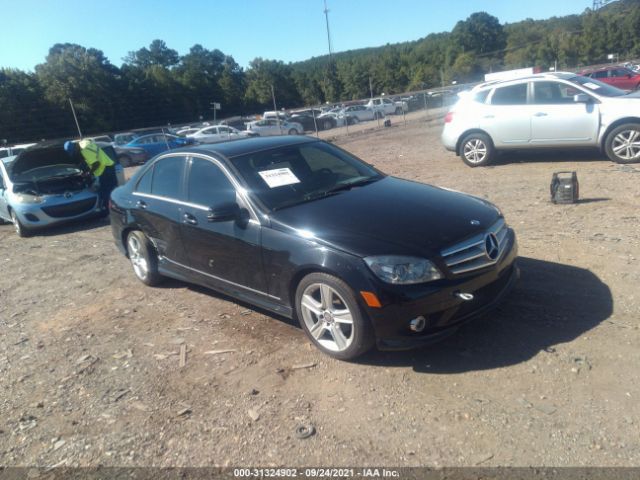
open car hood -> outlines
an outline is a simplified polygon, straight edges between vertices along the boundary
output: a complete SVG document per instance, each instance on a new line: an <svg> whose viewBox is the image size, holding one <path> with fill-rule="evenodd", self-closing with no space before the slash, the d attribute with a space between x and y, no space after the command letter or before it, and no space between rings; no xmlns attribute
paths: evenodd
<svg viewBox="0 0 640 480"><path fill-rule="evenodd" d="M14 177L34 169L54 165L69 165L84 171L88 171L88 167L80 154L72 156L67 153L64 149L64 143L60 142L43 142L20 152L9 166L8 171L10 177Z"/></svg>

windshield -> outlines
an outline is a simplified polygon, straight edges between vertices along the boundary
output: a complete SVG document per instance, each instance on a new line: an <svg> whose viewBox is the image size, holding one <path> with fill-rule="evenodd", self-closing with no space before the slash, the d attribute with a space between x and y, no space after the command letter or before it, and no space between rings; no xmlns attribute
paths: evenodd
<svg viewBox="0 0 640 480"><path fill-rule="evenodd" d="M275 210L329 196L338 192L379 180L384 176L360 160L329 144L318 142L314 142L245 155L232 158L232 162L242 176L252 193L269 209Z"/></svg>
<svg viewBox="0 0 640 480"><path fill-rule="evenodd" d="M610 85L604 83L596 79L580 76L576 76L568 79L572 82L590 90L599 95L609 97L614 97L626 95L626 92Z"/></svg>

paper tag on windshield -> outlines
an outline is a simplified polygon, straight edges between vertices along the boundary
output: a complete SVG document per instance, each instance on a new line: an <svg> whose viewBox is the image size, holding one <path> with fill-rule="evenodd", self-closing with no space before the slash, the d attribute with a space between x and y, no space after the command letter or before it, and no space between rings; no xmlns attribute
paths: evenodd
<svg viewBox="0 0 640 480"><path fill-rule="evenodd" d="M274 188L282 186L300 183L300 181L293 173L289 168L281 168L277 169L262 171L258 172L260 175L270 188Z"/></svg>
<svg viewBox="0 0 640 480"><path fill-rule="evenodd" d="M596 84L589 82L587 82L582 85L588 88L594 90L596 90L601 87L600 86Z"/></svg>

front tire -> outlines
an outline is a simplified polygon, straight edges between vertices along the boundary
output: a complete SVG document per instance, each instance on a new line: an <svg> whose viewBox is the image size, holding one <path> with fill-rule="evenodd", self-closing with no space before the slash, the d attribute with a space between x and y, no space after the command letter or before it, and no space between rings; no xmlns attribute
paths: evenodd
<svg viewBox="0 0 640 480"><path fill-rule="evenodd" d="M495 155L495 150L492 141L486 134L478 133L472 133L464 138L460 146L460 156L466 165L473 167L486 166L491 163Z"/></svg>
<svg viewBox="0 0 640 480"><path fill-rule="evenodd" d="M635 163L640 161L640 124L634 123L629 123L618 126L607 135L605 142L605 151L610 160L614 162L624 164Z"/></svg>
<svg viewBox="0 0 640 480"><path fill-rule="evenodd" d="M290 135L297 135L298 133L299 132L295 129L293 128L288 131L289 136Z"/></svg>
<svg viewBox="0 0 640 480"><path fill-rule="evenodd" d="M323 131L324 130L328 130L332 128L333 127L333 123L329 120L324 120L322 124Z"/></svg>
<svg viewBox="0 0 640 480"><path fill-rule="evenodd" d="M333 276L323 273L312 273L303 278L296 290L295 306L298 319L303 329L312 342L322 351L331 357L342 360L351 360L363 354L372 348L375 343L375 336L371 324L362 311L351 288L343 281Z"/></svg>
<svg viewBox="0 0 640 480"><path fill-rule="evenodd" d="M11 210L11 220L14 226L17 235L22 238L29 237L31 233L29 229L24 226L20 221L15 211Z"/></svg>
<svg viewBox="0 0 640 480"><path fill-rule="evenodd" d="M149 286L155 286L161 283L163 277L158 273L157 262L157 255L153 246L144 234L140 231L130 231L127 237L127 252L136 276L140 281Z"/></svg>

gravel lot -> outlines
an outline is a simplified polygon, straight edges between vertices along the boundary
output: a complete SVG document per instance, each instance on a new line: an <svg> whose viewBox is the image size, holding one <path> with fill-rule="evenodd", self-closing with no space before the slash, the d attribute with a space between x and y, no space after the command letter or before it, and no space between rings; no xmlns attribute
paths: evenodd
<svg viewBox="0 0 640 480"><path fill-rule="evenodd" d="M312 347L296 324L244 306L207 290L173 281L154 289L137 282L126 258L117 253L108 224L98 221L52 230L29 239L18 239L11 225L0 225L0 392L0 465L137 466L367 466L494 466L640 466L639 338L640 166L615 165L594 151L505 154L493 168L471 169L440 146L441 121L425 122L422 114L412 114L407 126L395 121L392 127L338 137L336 143L390 174L484 196L499 205L519 237L522 278L517 288L494 314L469 325L441 344L412 352L370 354L356 364L331 360ZM551 173L577 169L582 200L579 204L562 206L548 203ZM298 425L315 425L316 434L304 440L296 437ZM187 362L181 367L181 349Z"/></svg>

